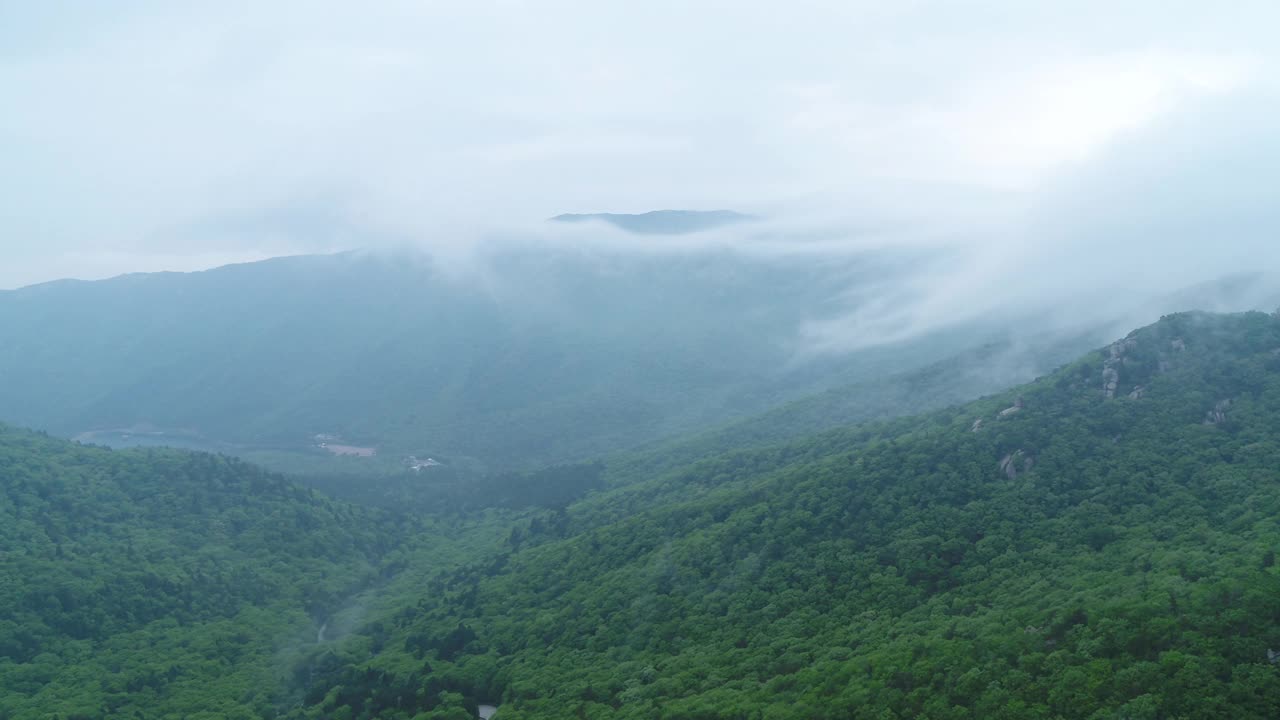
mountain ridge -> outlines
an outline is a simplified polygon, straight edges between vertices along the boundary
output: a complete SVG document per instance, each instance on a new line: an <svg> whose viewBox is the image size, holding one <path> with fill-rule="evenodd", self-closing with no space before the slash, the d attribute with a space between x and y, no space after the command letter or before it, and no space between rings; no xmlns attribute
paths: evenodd
<svg viewBox="0 0 1280 720"><path fill-rule="evenodd" d="M0 424L0 602L6 609L0 631L0 716L16 718L59 717L265 717L288 700L289 689L276 674L342 605L345 598L377 581L386 555L399 544L397 519L333 501L237 459L171 450L113 450L87 446Z"/></svg>
<svg viewBox="0 0 1280 720"><path fill-rule="evenodd" d="M542 464L575 460L744 415L835 382L832 368L857 375L924 356L908 347L790 367L788 343L805 316L849 283L878 272L883 263L850 259L815 272L802 262L754 259L717 251L656 257L518 248L498 252L489 275L457 277L423 257L412 261L373 254L289 257L189 274L130 275L104 281L57 283L0 293L0 377L0 417L74 437L86 432L123 430L142 425L208 439L210 451L240 450L255 459L305 466L321 463L325 452L311 441L317 435L339 436L348 445L379 447L389 467L408 455L465 457L498 468L533 468ZM773 288L768 298L757 293L762 282ZM941 344L962 342L958 334Z"/></svg>
<svg viewBox="0 0 1280 720"><path fill-rule="evenodd" d="M420 527L329 500L233 459L171 450L107 451L0 425L0 584L17 614L0 624L1 711L16 717L139 715L420 720L472 716L483 703L516 720L682 718L1045 718L1273 717L1280 709L1280 669L1269 652L1280 645L1280 431L1280 315L1176 313L1082 356L1033 382L958 406L717 453L648 476L628 471L566 506L462 514L437 526L471 538L439 545ZM219 578L230 567L254 576ZM181 627L163 619L194 613Z"/></svg>
<svg viewBox="0 0 1280 720"><path fill-rule="evenodd" d="M1280 531L1271 518L1280 510L1280 318L1263 313L1220 316L1188 313L1169 316L1032 383L966 405L701 461L677 473L590 496L559 518L535 521L511 538L510 549L489 566L456 571L440 593L451 602L425 601L407 625L383 636L387 655L335 670L321 685L344 687L334 701L373 715L410 680L391 671L402 652L429 663L438 675L487 687L504 684L502 711L515 718L767 717L1055 717L1070 718L1270 716L1280 710L1280 672L1266 651L1280 644L1280 576L1274 562ZM463 643L446 654L416 646L413 637L438 635L453 627L469 628ZM310 711L321 715L335 707L326 699Z"/></svg>

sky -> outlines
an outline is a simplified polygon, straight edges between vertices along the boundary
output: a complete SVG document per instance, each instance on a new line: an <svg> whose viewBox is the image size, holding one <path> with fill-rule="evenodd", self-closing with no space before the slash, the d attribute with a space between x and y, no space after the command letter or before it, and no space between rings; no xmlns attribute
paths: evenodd
<svg viewBox="0 0 1280 720"><path fill-rule="evenodd" d="M190 270L278 255L408 243L446 251L497 228L529 227L562 212L640 212L660 208L729 208L765 215L775 235L819 222L874 229L876 243L940 242L968 249L966 265L918 275L919 301L808 328L816 343L837 345L856 328L921 330L948 312L982 313L994 303L1063 285L1190 282L1208 273L1271 265L1277 214L1271 206L1280 163L1277 118L1280 7L1273 2L1072 1L919 2L581 1L186 2L0 1L0 289L65 277L98 278L131 271Z"/></svg>

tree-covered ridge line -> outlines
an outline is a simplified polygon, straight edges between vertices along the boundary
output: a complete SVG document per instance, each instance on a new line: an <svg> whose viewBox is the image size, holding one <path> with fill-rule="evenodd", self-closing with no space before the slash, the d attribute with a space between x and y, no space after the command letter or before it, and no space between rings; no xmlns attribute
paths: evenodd
<svg viewBox="0 0 1280 720"><path fill-rule="evenodd" d="M1028 386L961 407L709 460L643 487L601 493L513 534L504 558L458 570L394 623L367 633L382 652L327 666L312 688L308 717L448 717L463 700L499 693L507 720L538 718L1192 718L1280 716L1280 671L1268 651L1280 647L1280 525L1280 318L1253 313L1227 316L1175 314ZM690 491L679 499L670 491L679 483Z"/></svg>
<svg viewBox="0 0 1280 720"><path fill-rule="evenodd" d="M692 435L670 438L628 451L616 453L611 457L609 479L612 484L627 484L657 470L684 469L701 460L721 454L727 447L742 452L755 448L785 446L789 440L833 432L895 418L911 418L940 409L970 402L1030 381L1078 358L1080 354L1108 340L1110 335L1096 328L1078 332L1046 332L1030 340L1021 336L1006 337L920 367L848 384L783 404L758 415L740 419ZM1033 353L1026 350L1028 345L1038 348Z"/></svg>
<svg viewBox="0 0 1280 720"><path fill-rule="evenodd" d="M270 717L289 702L293 657L317 639L317 630L356 593L379 581L410 527L383 515L333 501L234 458L166 450L114 451L80 445L0 424L0 608L0 718L195 717Z"/></svg>
<svg viewBox="0 0 1280 720"><path fill-rule="evenodd" d="M318 436L379 450L366 464L394 470L406 456L466 458L496 470L533 470L547 464L580 460L755 412L855 376L918 361L926 344L788 371L786 342L813 309L845 288L891 273L908 258L840 257L818 268L796 259L760 259L721 249L649 256L598 248L556 249L518 244L486 249L474 274L419 255L358 253L273 259L196 273L138 274L101 281L54 283L0 293L0 418L72 437L87 433L142 436L241 454L280 468L353 464L316 447ZM959 332L932 345L950 348L972 340Z"/></svg>

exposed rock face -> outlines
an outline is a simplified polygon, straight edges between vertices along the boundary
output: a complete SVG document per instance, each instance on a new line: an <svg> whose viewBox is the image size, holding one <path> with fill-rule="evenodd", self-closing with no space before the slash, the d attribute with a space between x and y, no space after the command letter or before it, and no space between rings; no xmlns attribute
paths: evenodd
<svg viewBox="0 0 1280 720"><path fill-rule="evenodd" d="M1015 400L1014 405L999 412L997 417L1003 418L1016 413L1023 408L1023 399L1020 397Z"/></svg>
<svg viewBox="0 0 1280 720"><path fill-rule="evenodd" d="M1204 424L1211 425L1215 425L1223 422L1226 418L1226 412L1231 405L1231 399L1224 399L1217 402L1212 410L1207 413Z"/></svg>
<svg viewBox="0 0 1280 720"><path fill-rule="evenodd" d="M1141 399L1145 394L1146 390L1144 386L1138 385L1128 394L1129 398L1134 400Z"/></svg>
<svg viewBox="0 0 1280 720"><path fill-rule="evenodd" d="M1176 352L1180 352L1185 351L1186 348L1183 339L1179 337L1180 338L1174 338L1171 342L1171 346L1172 350Z"/></svg>
<svg viewBox="0 0 1280 720"><path fill-rule="evenodd" d="M1020 449L1007 455L999 461L999 468L1006 476L1009 480L1015 480L1020 472L1025 472L1030 471L1034 464L1034 458Z"/></svg>
<svg viewBox="0 0 1280 720"><path fill-rule="evenodd" d="M983 418L976 418L971 428L971 432L978 432L981 428L983 424Z"/></svg>
<svg viewBox="0 0 1280 720"><path fill-rule="evenodd" d="M1011 480L1016 479L1017 472L1012 453L1001 459L999 463L999 469Z"/></svg>
<svg viewBox="0 0 1280 720"><path fill-rule="evenodd" d="M1119 382L1119 374L1116 368L1109 366L1104 363L1103 376L1103 398L1110 399L1114 398ZM1110 360L1105 362L1111 362Z"/></svg>
<svg viewBox="0 0 1280 720"><path fill-rule="evenodd" d="M1119 369L1123 362L1125 353L1138 345L1135 338L1128 338L1114 343L1109 347L1109 357L1103 362L1103 395L1105 399L1114 399L1119 383Z"/></svg>

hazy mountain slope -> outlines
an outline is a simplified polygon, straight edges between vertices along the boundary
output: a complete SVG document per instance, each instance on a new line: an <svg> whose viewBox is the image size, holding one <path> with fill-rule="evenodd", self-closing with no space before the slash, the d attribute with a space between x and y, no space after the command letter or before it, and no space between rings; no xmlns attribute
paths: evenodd
<svg viewBox="0 0 1280 720"><path fill-rule="evenodd" d="M160 430L198 446L237 452L267 448L307 451L318 434L337 436L336 444L377 447L396 464L406 454L472 456L494 466L516 466L587 456L745 416L844 379L927 362L972 341L958 335L844 357L792 364L796 326L853 283L894 272L891 262L862 258L818 268L807 260L765 259L716 250L670 256L517 248L486 258L485 270L458 274L414 256L353 255L288 258L189 274L134 275L96 283L61 282L0 294L0 418L69 435L104 429Z"/></svg>
<svg viewBox="0 0 1280 720"><path fill-rule="evenodd" d="M655 442L611 458L606 479L610 484L626 484L668 469L682 467L722 452L772 444L857 423L912 415L970 401L1046 375L1132 326L1125 318L1143 321L1188 308L1212 308L1221 313L1276 307L1280 302L1277 280L1260 273L1229 276L1146 299L1133 305L1111 303L1094 312L1070 311L1063 315L1032 313L993 324L988 342L921 366L839 385L822 392L780 404L765 412L701 432ZM1089 321L1064 324L1064 317L1089 317Z"/></svg>
<svg viewBox="0 0 1280 720"><path fill-rule="evenodd" d="M851 422L921 411L965 400L1023 381L1096 344L1120 316L1157 317L1160 311L1190 307L1261 307L1268 283L1233 281L1135 306L1117 300L1064 312L1075 324L1027 308L944 326L895 344L871 344L851 353L805 354L802 330L810 320L836 317L893 289L922 259L908 251L825 256L700 246L692 235L686 249L649 252L576 238L571 244L501 241L443 265L412 252L283 258L199 273L134 275L98 282L57 282L0 294L0 418L73 437L93 430L93 442L167 444L232 453L293 470L385 473L402 467L406 456L434 457L474 472L537 469L745 421L667 453L678 464L721 448L778 440ZM321 442L337 448L377 448L378 457L333 461Z"/></svg>
<svg viewBox="0 0 1280 720"><path fill-rule="evenodd" d="M695 434L664 440L610 457L606 482L615 485L626 485L672 468L680 468L731 450L741 452L754 447L767 446L853 424L913 415L966 402L1045 375L1105 340L1100 330L1045 333L1029 341L1002 340L934 362L924 367L842 386L784 404L763 413Z"/></svg>
<svg viewBox="0 0 1280 720"><path fill-rule="evenodd" d="M355 717L405 717L444 704L416 693L446 681L461 696L500 693L505 718L968 718L1275 717L1280 711L1280 666L1269 661L1268 649L1280 649L1280 525L1280 317L1254 313L1233 316L1173 315L1032 384L964 407L816 436L777 447L734 453L579 503L512 534L507 554L442 579L399 626L367 631L383 652L326 669L309 696L315 718L346 706Z"/></svg>
<svg viewBox="0 0 1280 720"><path fill-rule="evenodd" d="M163 450L110 451L0 425L0 608L0 718L190 717L231 718L270 717L285 698L293 656L316 641L318 631L353 594L380 578L383 556L400 543L404 531L384 517L329 501L254 467L227 458Z"/></svg>
<svg viewBox="0 0 1280 720"><path fill-rule="evenodd" d="M666 235L676 235L707 230L752 220L752 216L726 210L709 211L661 210L638 214L598 213L576 214L561 214L551 219L558 222L586 222L597 221L610 224L623 230L639 234Z"/></svg>

